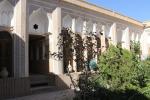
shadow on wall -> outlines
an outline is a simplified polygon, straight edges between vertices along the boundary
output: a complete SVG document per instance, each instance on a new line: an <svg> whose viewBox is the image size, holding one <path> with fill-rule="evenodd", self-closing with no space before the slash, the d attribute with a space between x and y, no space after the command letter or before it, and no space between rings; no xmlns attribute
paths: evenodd
<svg viewBox="0 0 150 100"><path fill-rule="evenodd" d="M20 38L17 34L12 34L8 28L7 30L4 26L3 30L5 31L0 31L0 74L6 74L6 72L3 71L4 67L7 71L7 74L8 75L3 76L5 75L0 75L0 77L17 77L15 76L19 77L19 70L25 70L21 69L21 68L20 64L24 65L25 61L25 44L24 40Z"/></svg>
<svg viewBox="0 0 150 100"><path fill-rule="evenodd" d="M17 35L18 34L13 34L9 32L11 30L3 28L6 31L1 31L0 34L0 100L7 98L17 97L18 96L22 96L30 94L30 85L29 78L25 77L23 78L19 78L20 76L24 76L25 72L24 68L25 58L25 45L26 47L24 40ZM3 67L7 69L4 72ZM21 74L20 72L21 70Z"/></svg>

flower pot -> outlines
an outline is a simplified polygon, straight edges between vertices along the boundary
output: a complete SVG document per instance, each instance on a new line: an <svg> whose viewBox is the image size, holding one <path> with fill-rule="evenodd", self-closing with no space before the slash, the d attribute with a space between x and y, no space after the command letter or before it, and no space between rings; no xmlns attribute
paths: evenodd
<svg viewBox="0 0 150 100"><path fill-rule="evenodd" d="M0 76L1 78L5 78L8 77L8 72L6 67L3 67L1 71L0 72Z"/></svg>

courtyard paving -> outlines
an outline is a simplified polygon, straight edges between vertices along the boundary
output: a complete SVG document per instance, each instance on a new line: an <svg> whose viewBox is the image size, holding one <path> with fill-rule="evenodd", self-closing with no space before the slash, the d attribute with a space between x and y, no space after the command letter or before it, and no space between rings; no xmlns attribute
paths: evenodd
<svg viewBox="0 0 150 100"><path fill-rule="evenodd" d="M74 95L74 91L70 89L66 89L68 90L62 90L51 92L46 92L33 94L28 96L20 97L12 99L6 99L9 100L73 100Z"/></svg>

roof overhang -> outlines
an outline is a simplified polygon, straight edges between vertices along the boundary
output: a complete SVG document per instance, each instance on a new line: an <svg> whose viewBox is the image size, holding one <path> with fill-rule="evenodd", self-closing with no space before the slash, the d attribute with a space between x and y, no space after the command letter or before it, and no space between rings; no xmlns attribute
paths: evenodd
<svg viewBox="0 0 150 100"><path fill-rule="evenodd" d="M62 1L73 4L74 5L87 9L93 11L104 14L105 15L119 19L127 22L135 25L143 28L143 26L144 26L142 22L136 20L126 16L120 14L110 10L100 7L97 6L89 3L83 0L62 0Z"/></svg>

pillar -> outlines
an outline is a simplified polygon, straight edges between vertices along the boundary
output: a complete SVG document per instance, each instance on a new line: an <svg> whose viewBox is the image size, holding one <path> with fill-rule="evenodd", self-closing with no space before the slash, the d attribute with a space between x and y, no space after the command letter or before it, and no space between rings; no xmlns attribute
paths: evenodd
<svg viewBox="0 0 150 100"><path fill-rule="evenodd" d="M84 20L83 25L82 38L84 40L84 44L86 41L87 29L87 21L85 21ZM87 54L88 52L86 48L84 51L84 60L87 61Z"/></svg>
<svg viewBox="0 0 150 100"><path fill-rule="evenodd" d="M77 62L75 60L76 58L75 53L76 55L76 51L74 49L73 62L73 69L76 73L77 71ZM72 20L72 32L75 33L76 29L76 19L74 17ZM74 38L74 40L75 40L75 39Z"/></svg>
<svg viewBox="0 0 150 100"><path fill-rule="evenodd" d="M96 36L97 35L96 32L97 28L97 24L95 22L93 25L93 32Z"/></svg>
<svg viewBox="0 0 150 100"><path fill-rule="evenodd" d="M97 24L95 22L93 25L93 34L97 36L96 30L97 28ZM95 38L92 42L95 44L93 48L94 48L95 52L97 52L97 42ZM96 53L95 58L97 63L98 61L97 62L98 59L98 55Z"/></svg>
<svg viewBox="0 0 150 100"><path fill-rule="evenodd" d="M110 34L109 38L111 39L111 43L114 45L118 44L117 43L116 32L116 23L113 23L110 29Z"/></svg>
<svg viewBox="0 0 150 100"><path fill-rule="evenodd" d="M122 47L126 49L130 50L130 45L129 32L129 28L128 27L124 30L123 35L123 40Z"/></svg>
<svg viewBox="0 0 150 100"><path fill-rule="evenodd" d="M14 16L15 20L14 31L14 59L13 57L14 61L14 77L27 77L29 76L28 61L29 57L28 59L28 33L27 29L28 31L27 25L28 27L27 21L28 23L27 19L28 21L27 4L28 0L18 0L16 5L15 7Z"/></svg>
<svg viewBox="0 0 150 100"><path fill-rule="evenodd" d="M141 35L141 47L142 53L141 58L142 60L146 59L149 55L148 52L149 46L150 42L149 44L149 39L148 32L145 30Z"/></svg>
<svg viewBox="0 0 150 100"><path fill-rule="evenodd" d="M52 25L53 27L52 32L53 42L52 49L52 53L55 52L55 53L62 52L62 47L60 50L58 43L58 37L61 32L61 8L60 7L56 7L52 13ZM63 59L54 59L50 60L53 62L53 65L49 67L53 67L51 69L51 73L52 72L55 74L63 74L64 72L63 63Z"/></svg>
<svg viewBox="0 0 150 100"><path fill-rule="evenodd" d="M105 29L105 25L102 25L102 29L101 33L102 31L101 38L101 52L104 52L106 50L105 37L106 30Z"/></svg>
<svg viewBox="0 0 150 100"><path fill-rule="evenodd" d="M72 32L74 32L75 34L76 28L76 19L74 17L72 20Z"/></svg>

